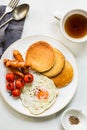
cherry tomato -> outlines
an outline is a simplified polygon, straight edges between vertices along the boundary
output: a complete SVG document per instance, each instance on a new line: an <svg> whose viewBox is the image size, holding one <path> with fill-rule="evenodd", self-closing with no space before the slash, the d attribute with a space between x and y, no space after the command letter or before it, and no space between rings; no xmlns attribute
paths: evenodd
<svg viewBox="0 0 87 130"><path fill-rule="evenodd" d="M12 82L7 82L6 85L6 89L11 91L14 90L14 83Z"/></svg>
<svg viewBox="0 0 87 130"><path fill-rule="evenodd" d="M13 82L15 78L14 74L12 73L7 73L6 76L6 80L9 82Z"/></svg>
<svg viewBox="0 0 87 130"><path fill-rule="evenodd" d="M32 82L34 78L32 74L28 73L30 74L26 74L24 77L25 84L26 83L31 83Z"/></svg>
<svg viewBox="0 0 87 130"><path fill-rule="evenodd" d="M19 97L21 93L22 92L18 89L14 89L11 94L12 94L13 97Z"/></svg>
<svg viewBox="0 0 87 130"><path fill-rule="evenodd" d="M15 81L16 88L21 89L24 87L25 83L24 79L22 78L20 78Z"/></svg>

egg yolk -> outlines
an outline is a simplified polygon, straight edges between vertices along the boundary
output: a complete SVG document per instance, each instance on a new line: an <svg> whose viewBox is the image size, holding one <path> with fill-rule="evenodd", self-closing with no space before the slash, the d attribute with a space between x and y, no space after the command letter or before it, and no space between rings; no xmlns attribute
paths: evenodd
<svg viewBox="0 0 87 130"><path fill-rule="evenodd" d="M40 89L39 89L37 93L36 94L37 98L40 99L47 99L49 95L48 91Z"/></svg>

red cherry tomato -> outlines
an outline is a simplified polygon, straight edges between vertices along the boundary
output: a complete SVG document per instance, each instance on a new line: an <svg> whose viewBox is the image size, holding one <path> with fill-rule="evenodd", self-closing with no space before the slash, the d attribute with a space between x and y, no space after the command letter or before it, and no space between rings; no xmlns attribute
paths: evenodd
<svg viewBox="0 0 87 130"><path fill-rule="evenodd" d="M22 78L20 78L16 80L15 83L16 88L21 89L24 87L25 83L24 79Z"/></svg>
<svg viewBox="0 0 87 130"><path fill-rule="evenodd" d="M32 82L34 78L32 74L28 73L30 74L26 74L24 77L25 84L26 83L31 83Z"/></svg>
<svg viewBox="0 0 87 130"><path fill-rule="evenodd" d="M14 89L12 92L12 96L15 97L19 97L21 93L22 92L18 89Z"/></svg>
<svg viewBox="0 0 87 130"><path fill-rule="evenodd" d="M7 82L6 85L6 89L11 91L14 90L14 83L12 82Z"/></svg>
<svg viewBox="0 0 87 130"><path fill-rule="evenodd" d="M12 73L7 73L6 76L6 80L9 82L13 82L15 78L14 74Z"/></svg>

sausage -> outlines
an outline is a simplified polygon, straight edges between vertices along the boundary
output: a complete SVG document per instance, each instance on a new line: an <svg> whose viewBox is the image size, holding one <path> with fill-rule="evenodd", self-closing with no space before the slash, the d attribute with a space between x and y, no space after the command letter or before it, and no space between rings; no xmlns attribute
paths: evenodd
<svg viewBox="0 0 87 130"><path fill-rule="evenodd" d="M18 50L13 50L13 55L16 60L20 62L23 61L24 61L24 60L21 54ZM26 67L22 68L22 70L24 74L29 73L29 67Z"/></svg>
<svg viewBox="0 0 87 130"><path fill-rule="evenodd" d="M9 68L12 72L23 77L25 75L23 74L29 73L29 67L26 67L25 64L24 60L21 54L18 50L13 50L13 55L15 59L12 60L8 59L4 59L4 65Z"/></svg>
<svg viewBox="0 0 87 130"><path fill-rule="evenodd" d="M9 61L5 62L6 67L10 67L19 68L24 68L25 64L24 62L15 61L11 60L7 60Z"/></svg>
<svg viewBox="0 0 87 130"><path fill-rule="evenodd" d="M21 54L18 50L13 50L13 55L15 59L21 62L21 61L25 61L24 60Z"/></svg>
<svg viewBox="0 0 87 130"><path fill-rule="evenodd" d="M24 67L23 69L22 67L22 72L25 74L29 73L29 67Z"/></svg>
<svg viewBox="0 0 87 130"><path fill-rule="evenodd" d="M4 59L4 65L6 65L9 60L10 59ZM14 62L15 61L17 60L10 60Z"/></svg>
<svg viewBox="0 0 87 130"><path fill-rule="evenodd" d="M24 75L18 68L8 67L13 73L22 77L24 77Z"/></svg>

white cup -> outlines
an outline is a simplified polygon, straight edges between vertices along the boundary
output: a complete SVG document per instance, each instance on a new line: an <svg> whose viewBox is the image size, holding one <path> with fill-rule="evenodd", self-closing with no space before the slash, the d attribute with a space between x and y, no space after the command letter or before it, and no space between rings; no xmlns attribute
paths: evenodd
<svg viewBox="0 0 87 130"><path fill-rule="evenodd" d="M69 40L73 42L78 42L78 43L82 42L87 41L87 11L80 9L73 9L75 10L71 10L66 13L63 17L60 17L60 13L59 15L58 11L55 12L54 17L59 21L60 25L61 32L62 32L65 37ZM80 22L77 22L76 20L79 19L78 21ZM69 24L70 26L72 28L69 28ZM73 22L71 21L74 20ZM68 32L67 30L68 27ZM74 31L71 31L72 30Z"/></svg>

